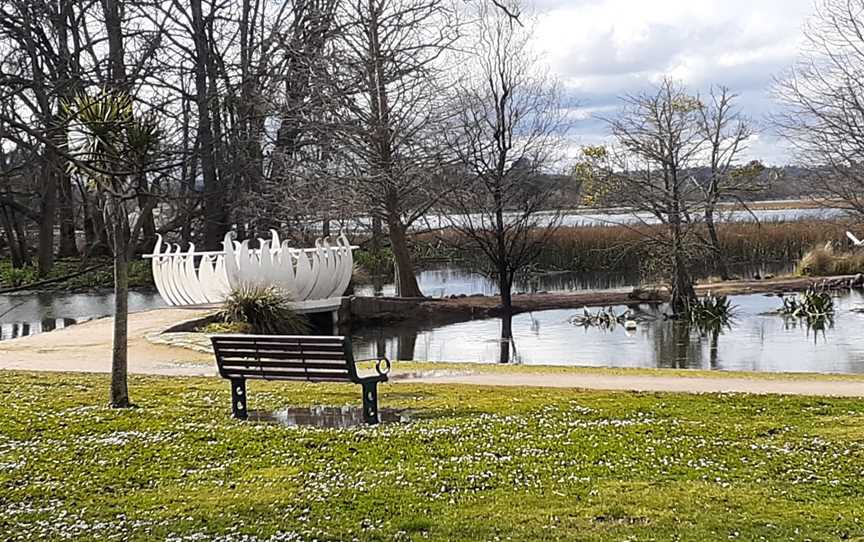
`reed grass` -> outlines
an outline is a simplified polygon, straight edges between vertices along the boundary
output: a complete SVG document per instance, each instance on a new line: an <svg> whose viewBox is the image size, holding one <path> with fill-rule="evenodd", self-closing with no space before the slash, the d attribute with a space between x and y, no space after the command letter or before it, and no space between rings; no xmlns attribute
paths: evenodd
<svg viewBox="0 0 864 542"><path fill-rule="evenodd" d="M581 272L640 270L649 256L645 239L658 236L660 226L649 225L613 226L563 227L552 233L537 263L543 268ZM784 262L794 263L815 246L831 241L845 241L845 230L857 230L846 223L822 221L768 221L760 224L750 223L720 223L717 228L721 246L729 264ZM438 245L443 240L445 244L459 246L459 233L450 229L439 232L416 235L415 241L419 247L417 252L428 255L431 247ZM707 251L700 262L694 264L710 267L711 259Z"/></svg>

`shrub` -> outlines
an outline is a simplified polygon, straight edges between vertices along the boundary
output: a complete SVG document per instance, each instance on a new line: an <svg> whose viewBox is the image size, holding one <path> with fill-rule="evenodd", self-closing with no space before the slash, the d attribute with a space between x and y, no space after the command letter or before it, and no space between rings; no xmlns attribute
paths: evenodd
<svg viewBox="0 0 864 542"><path fill-rule="evenodd" d="M247 324L255 334L305 334L310 330L309 324L305 317L296 313L290 305L290 299L281 291L276 288L242 287L233 291L226 300L217 316L221 322L232 325Z"/></svg>
<svg viewBox="0 0 864 542"><path fill-rule="evenodd" d="M726 327L730 327L734 316L735 308L731 303L726 296L715 296L710 293L707 296L689 301L687 314L690 323L700 331L704 332L716 330Z"/></svg>
<svg viewBox="0 0 864 542"><path fill-rule="evenodd" d="M386 275L393 272L393 257L392 252L389 248L385 247L377 251L365 250L358 250L353 253L353 257L355 264L370 274L375 275Z"/></svg>
<svg viewBox="0 0 864 542"><path fill-rule="evenodd" d="M783 298L783 307L779 310L782 315L801 319L812 320L831 318L834 312L834 303L829 291L823 288L818 288L815 286L811 286L805 291L800 293L794 297L787 297Z"/></svg>
<svg viewBox="0 0 864 542"><path fill-rule="evenodd" d="M14 268L10 266L3 266L0 270L0 282L6 287L17 287L37 281L37 273L35 269L30 267Z"/></svg>
<svg viewBox="0 0 864 542"><path fill-rule="evenodd" d="M864 252L848 252L836 253L829 248L822 247L812 249L803 256L797 266L797 274L808 276L822 276L845 275L864 273Z"/></svg>

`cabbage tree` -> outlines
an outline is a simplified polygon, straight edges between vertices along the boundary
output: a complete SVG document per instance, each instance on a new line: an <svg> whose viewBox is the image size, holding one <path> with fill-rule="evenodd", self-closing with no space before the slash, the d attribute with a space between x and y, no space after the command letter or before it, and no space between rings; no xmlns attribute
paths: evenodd
<svg viewBox="0 0 864 542"><path fill-rule="evenodd" d="M142 184L137 181L155 169L161 132L154 116L136 115L131 97L125 93L104 91L94 95L81 94L62 104L70 127L70 153L74 172L87 178L95 187L111 241L114 263L115 311L111 373L110 405L120 409L130 406L127 382L128 296L128 263L133 255L145 217L151 211L156 199L147 194L145 209L137 209Z"/></svg>

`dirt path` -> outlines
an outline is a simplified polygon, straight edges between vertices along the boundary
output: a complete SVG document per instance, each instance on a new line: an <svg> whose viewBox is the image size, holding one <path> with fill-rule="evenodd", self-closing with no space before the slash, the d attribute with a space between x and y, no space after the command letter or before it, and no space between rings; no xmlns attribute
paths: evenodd
<svg viewBox="0 0 864 542"><path fill-rule="evenodd" d="M51 332L0 342L0 369L96 372L110 372L113 318L103 318ZM147 335L158 333L172 325L206 315L208 310L173 308L133 313L129 315L129 370L133 373L173 375L215 375L215 368L212 356L192 351L188 349L154 344L147 340Z"/></svg>

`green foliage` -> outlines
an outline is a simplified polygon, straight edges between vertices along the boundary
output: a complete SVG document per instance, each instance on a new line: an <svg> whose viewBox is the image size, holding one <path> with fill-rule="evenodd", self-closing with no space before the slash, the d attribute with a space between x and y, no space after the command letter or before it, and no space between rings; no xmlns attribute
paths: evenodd
<svg viewBox="0 0 864 542"><path fill-rule="evenodd" d="M390 247L384 247L377 251L365 250L366 249L356 250L353 254L355 264L371 275L386 275L393 272L393 266L394 258Z"/></svg>
<svg viewBox="0 0 864 542"><path fill-rule="evenodd" d="M98 183L106 180L108 173L116 170L131 171L144 167L159 145L162 135L156 115L136 115L131 95L106 90L96 94L81 93L70 100L63 100L61 106L67 121L80 132L81 138L74 150L78 162L69 164L73 169L78 168L89 177Z"/></svg>
<svg viewBox="0 0 864 542"><path fill-rule="evenodd" d="M28 266L20 268L14 268L7 261L0 263L0 285L5 288L16 287L22 286L34 282L38 281L38 273L36 269Z"/></svg>
<svg viewBox="0 0 864 542"><path fill-rule="evenodd" d="M290 299L281 291L275 288L242 287L233 291L226 300L218 313L217 318L226 324L237 325L248 325L255 334L277 335L284 334L307 334L310 328L307 319L294 311L290 305Z"/></svg>
<svg viewBox="0 0 864 542"><path fill-rule="evenodd" d="M784 316L804 320L810 327L821 328L833 319L834 311L834 301L829 290L815 286L810 286L807 290L798 294L794 297L786 297L782 299L783 305L779 312Z"/></svg>
<svg viewBox="0 0 864 542"><path fill-rule="evenodd" d="M608 149L604 146L582 146L581 151L581 158L572 169L571 176L579 185L582 203L587 206L601 206L613 203L608 199L620 188L609 164L610 155Z"/></svg>
<svg viewBox="0 0 864 542"><path fill-rule="evenodd" d="M688 301L687 317L690 323L694 326L701 332L719 331L720 329L730 327L734 316L735 308L726 296L715 296L710 293L706 296Z"/></svg>
<svg viewBox="0 0 864 542"><path fill-rule="evenodd" d="M107 375L27 373L0 371L0 489L0 539L24 542L43 540L293 540L395 540L464 541L489 540L577 540L589 542L636 540L855 540L864 522L864 489L860 483L864 449L864 403L859 399L757 395L588 392L568 389L389 384L379 387L381 408L412 409L413 421L370 428L321 429L231 420L229 383L213 378L131 376L139 409L119 411L106 406ZM271 411L289 407L360 405L359 386L254 381L248 387L251 408Z"/></svg>
<svg viewBox="0 0 864 542"><path fill-rule="evenodd" d="M114 283L112 263L111 259L92 259L83 264L85 268L102 266L82 275L74 276L66 280L45 285L39 288L46 290L59 290L76 291L106 288L112 288ZM5 287L13 287L24 286L42 280L38 278L35 270L28 267L21 270L13 270L8 260L0 261L0 283ZM152 267L148 261L134 259L129 262L129 288L152 289L154 285L152 277ZM82 261L78 259L58 259L55 263L50 272L44 279L53 279L73 275L82 269ZM17 279L20 283L14 284L11 279Z"/></svg>

